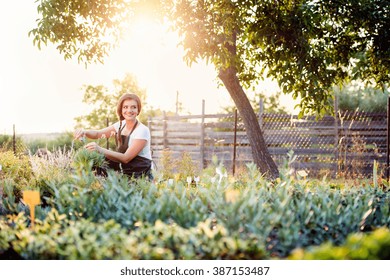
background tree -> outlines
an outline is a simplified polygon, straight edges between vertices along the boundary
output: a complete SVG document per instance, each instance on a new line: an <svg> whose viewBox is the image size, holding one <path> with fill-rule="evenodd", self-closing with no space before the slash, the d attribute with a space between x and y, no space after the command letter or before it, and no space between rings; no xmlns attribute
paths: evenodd
<svg viewBox="0 0 390 280"><path fill-rule="evenodd" d="M280 100L282 93L279 91L275 93L270 95L263 92L257 93L252 97L253 98L248 97L252 107L255 113L259 113L260 111L260 100L262 100L263 104L263 112L265 113L282 114L288 114L287 110L285 106L281 105ZM222 109L226 113L234 113L234 112L236 108L235 106L227 106Z"/></svg>
<svg viewBox="0 0 390 280"><path fill-rule="evenodd" d="M373 113L387 113L387 107L388 97L390 93L388 88L383 89L377 89L373 87L365 86L360 83L349 83L339 87L335 86L334 89L335 94L338 98L338 110L343 111L361 111Z"/></svg>
<svg viewBox="0 0 390 280"><path fill-rule="evenodd" d="M374 82L377 86L384 86L390 80L390 33L389 0L347 0L343 1L323 0L228 0L132 1L108 0L84 1L79 0L65 1L55 0L47 1L39 0L38 13L43 16L38 20L38 27L30 31L36 43L54 42L66 58L77 55L80 61L101 61L107 51L108 42L102 40L104 35L117 36L123 20L130 14L141 9L146 2L146 9L154 8L170 19L174 28L180 33L183 46L187 53L186 58L189 63L202 59L214 64L218 72L218 76L227 89L242 117L252 149L253 158L261 172L273 177L278 176L278 170L269 153L255 114L244 90L250 87L267 75L277 80L282 91L296 98L300 97L300 116L313 112L320 114L326 113L331 106L332 86L348 78Z"/></svg>
<svg viewBox="0 0 390 280"><path fill-rule="evenodd" d="M109 89L103 85L99 85L95 86L91 85L84 86L84 91L85 89L83 100L84 103L92 105L93 108L91 112L82 116L76 117L77 126L93 129L99 129L107 125L107 118L110 125L118 121L118 117L116 114L117 103L120 97L125 93L131 92L136 94L140 97L143 107L140 117L139 115L140 121L146 124L147 120L146 90L139 87L138 83L135 77L130 74L126 74L122 80L117 79L113 80L113 89Z"/></svg>

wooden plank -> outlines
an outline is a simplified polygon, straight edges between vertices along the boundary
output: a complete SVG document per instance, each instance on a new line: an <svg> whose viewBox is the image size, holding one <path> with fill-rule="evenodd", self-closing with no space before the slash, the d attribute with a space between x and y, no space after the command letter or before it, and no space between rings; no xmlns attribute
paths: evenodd
<svg viewBox="0 0 390 280"><path fill-rule="evenodd" d="M190 123L176 122L172 123L168 122L167 129L169 131L189 131L187 130L196 131L200 131L201 127L201 124L194 123Z"/></svg>
<svg viewBox="0 0 390 280"><path fill-rule="evenodd" d="M190 138L200 138L200 131L170 131L172 132L167 132L167 137L172 138L181 138L185 139Z"/></svg>
<svg viewBox="0 0 390 280"><path fill-rule="evenodd" d="M168 142L168 146L175 145L198 146L202 143L201 142L200 137L199 139L189 138L180 138L170 139L169 137Z"/></svg>

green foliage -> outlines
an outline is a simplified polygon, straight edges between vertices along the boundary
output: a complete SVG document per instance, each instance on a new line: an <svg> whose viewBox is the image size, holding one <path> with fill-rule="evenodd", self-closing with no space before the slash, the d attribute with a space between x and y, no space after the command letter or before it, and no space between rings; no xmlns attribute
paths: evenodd
<svg viewBox="0 0 390 280"><path fill-rule="evenodd" d="M174 158L171 150L168 149L163 151L162 157L160 161L161 165L158 173L160 180L175 179L176 181L180 181L185 182L188 176L189 177L199 176L199 171L195 164L194 164L190 154L184 151L176 158Z"/></svg>
<svg viewBox="0 0 390 280"><path fill-rule="evenodd" d="M64 59L69 59L73 57L77 57L79 62L102 62L104 58L112 47L112 41L116 42L120 38L122 29L120 27L129 15L128 2L121 0L79 1L74 0L65 2L60 0L52 1L40 1L37 10L41 17L37 19L37 27L29 32L29 36L33 36L33 43L40 49L42 44L54 43L57 49L64 57Z"/></svg>
<svg viewBox="0 0 390 280"><path fill-rule="evenodd" d="M34 230L28 228L27 220L22 214L10 216L6 219L0 219L0 254L6 255L12 248L22 259L68 259L72 260L87 259L192 259L263 259L266 255L255 239L243 240L230 237L227 231L223 227L213 225L211 221L207 221L189 229L183 229L174 225L170 225L157 221L153 224L138 224L143 227L129 233L112 220L101 223L94 223L87 220L71 221L53 209L43 221L37 221Z"/></svg>
<svg viewBox="0 0 390 280"><path fill-rule="evenodd" d="M344 111L358 111L356 110L367 112L378 113L382 112L383 113L387 112L387 107L389 92L388 87L383 90L370 87L366 87L358 86L353 84L349 84L341 88L335 88L335 94L338 98L338 106L339 110Z"/></svg>
<svg viewBox="0 0 390 280"><path fill-rule="evenodd" d="M53 195L52 187L70 180L74 155L74 151L66 151L65 149L61 150L59 149L45 156L30 155L30 163L33 173L34 177L34 181L33 181L35 188L40 190L40 193L43 198L45 204L45 199Z"/></svg>
<svg viewBox="0 0 390 280"><path fill-rule="evenodd" d="M96 151L90 151L84 148L80 148L75 154L73 158L72 167L78 172L82 172L86 170L92 170L93 167L98 168L105 168L107 165L107 163L104 155Z"/></svg>
<svg viewBox="0 0 390 280"><path fill-rule="evenodd" d="M24 206L20 201L21 195L22 195L20 190L15 184L12 180L1 180L0 183L0 189L1 187L3 193L1 197L0 208L0 215L3 214L3 215L8 214L16 214L22 211L24 211L25 207Z"/></svg>
<svg viewBox="0 0 390 280"><path fill-rule="evenodd" d="M250 99L250 102L254 111L256 112L260 112L260 106L259 101L263 99L263 104L264 106L263 111L264 113L268 113L287 114L287 111L285 107L280 104L281 96L281 92L276 92L276 93L269 95L271 94L260 93L256 93L254 97ZM227 113L234 113L234 112L236 108L235 106L229 106L231 107L226 107L222 109Z"/></svg>
<svg viewBox="0 0 390 280"><path fill-rule="evenodd" d="M17 157L10 151L6 152L0 152L0 164L2 168L0 179L8 179L14 181L17 188L16 192L20 192L24 188L30 185L33 175L31 167L29 163L29 158L26 156Z"/></svg>
<svg viewBox="0 0 390 280"><path fill-rule="evenodd" d="M324 113L328 111L331 105L329 101L331 86L350 77L354 79L361 77L366 81L375 80L379 86L389 82L389 43L385 46L382 42L389 42L388 30L389 19L384 15L388 13L389 1L322 1L234 1L219 0L209 4L192 5L190 0L169 6L171 18L182 37L183 46L186 51L188 61L193 62L199 59L210 60L219 70L232 66L237 69L240 82L249 87L264 75L270 76L277 80L284 93L292 94L294 98L300 97L301 115L311 112Z"/></svg>
<svg viewBox="0 0 390 280"><path fill-rule="evenodd" d="M54 208L43 221L37 221L36 226L34 230L28 229L26 219L23 215L11 216L6 220L0 221L0 228L7 233L7 243L1 244L0 251L6 251L11 244L13 250L23 259L118 259L128 257L125 253L129 253L130 248L126 246L127 233L117 224L113 221L108 221L101 224L96 224L87 220L75 221L68 220L65 215L60 215Z"/></svg>
<svg viewBox="0 0 390 280"><path fill-rule="evenodd" d="M382 227L369 233L354 233L349 235L344 244L340 246L336 246L329 242L328 242L316 247L310 247L305 250L299 249L294 250L288 259L301 260L388 260L390 257L390 232L389 228Z"/></svg>
<svg viewBox="0 0 390 280"><path fill-rule="evenodd" d="M67 60L75 55L82 62L102 61L114 44L104 39L105 36L117 39L129 14L143 13L153 11L153 19L169 18L175 30L180 34L181 42L185 50L187 61L192 62L203 59L214 64L217 70L222 70L232 67L237 70L240 83L249 88L266 74L277 80L284 93L292 94L295 99L300 95L302 114L312 111L324 114L330 107L329 99L331 86L348 78L374 82L381 87L389 83L389 22L389 0L371 1L289 1L257 1L251 0L239 1L221 0L209 2L177 1L166 0L156 1L116 1L99 0L92 3L78 0L66 1L39 1L37 10L40 17L37 21L38 26L28 33L40 49L40 44L54 43Z"/></svg>
<svg viewBox="0 0 390 280"><path fill-rule="evenodd" d="M0 152L5 151L12 151L13 149L13 136L9 135L0 135ZM15 140L16 141L15 144L17 146L21 146L23 145L23 141L22 140L18 135Z"/></svg>
<svg viewBox="0 0 390 280"><path fill-rule="evenodd" d="M193 161L190 154L185 151L181 153L180 157L176 160L175 165L177 166L175 179L178 181L186 181L187 176L188 177L192 177L200 175L199 174L199 170L197 170L196 166Z"/></svg>
<svg viewBox="0 0 390 280"><path fill-rule="evenodd" d="M29 228L30 221L27 207L12 194L17 185L11 180L1 180L5 185L0 203L0 258L18 257L25 259L256 259L285 258L298 248L310 248L327 242L333 246L344 244L350 234L369 231L390 226L390 193L380 185L359 185L359 180L352 186L335 187L325 180L319 181L297 180L289 174L287 162L281 177L274 181L265 180L254 164L247 165L240 175L234 178L228 176L225 168L217 162L200 174L200 180L197 185L189 185L183 180L174 180L172 186L164 180L153 182L141 179L134 180L112 171L105 177L95 176L91 169L96 156L82 149L74 155L69 155L77 164L67 162L62 170L65 174L51 179L47 177L45 185L47 192L42 198L42 204L36 207L36 225L34 229ZM60 166L53 160L48 160L53 167ZM373 247L381 249L385 241ZM41 170L41 175L50 173L46 170ZM385 256L378 252L378 258ZM366 255L371 257L376 252Z"/></svg>
<svg viewBox="0 0 390 280"><path fill-rule="evenodd" d="M168 149L164 149L166 150L163 150L161 160L160 159L161 166L159 166L159 174L161 174L162 180L166 180L174 177L174 167L172 155L172 151Z"/></svg>

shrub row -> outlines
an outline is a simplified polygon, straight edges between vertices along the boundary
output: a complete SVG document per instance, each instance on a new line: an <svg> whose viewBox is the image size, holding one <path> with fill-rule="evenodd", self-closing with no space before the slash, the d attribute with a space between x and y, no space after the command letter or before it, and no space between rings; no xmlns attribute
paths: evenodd
<svg viewBox="0 0 390 280"><path fill-rule="evenodd" d="M169 225L157 220L153 225L139 223L137 229L128 231L112 220L101 223L94 223L85 218L75 221L69 220L64 214L60 214L53 208L42 222L38 220L34 229L27 228L28 223L23 213L16 215L11 215L6 219L0 219L0 259L144 259L263 259L267 255L255 238L244 240L230 236L226 229L219 225L212 225L212 221L207 220L189 229L185 229L173 224Z"/></svg>
<svg viewBox="0 0 390 280"><path fill-rule="evenodd" d="M94 243L84 239L90 234L82 233L85 228L99 228L96 233L104 235L104 231L109 233L112 225L118 232L120 247L126 247L121 242L130 236L153 253L129 255L125 251L112 255L108 254L103 258L158 258L153 248L164 248L171 252L159 256L164 258L235 258L221 249L226 246L240 258L268 257L273 258L286 258L295 248L305 248L327 242L337 245L342 244L350 234L363 231L372 231L379 227L390 227L390 193L377 185L334 188L325 181L313 181L297 180L282 173L282 177L273 182L265 180L259 173L254 165L248 165L245 176L229 178L221 166L217 166L212 172L208 168L202 176L198 185L188 184L184 181L175 181L172 186L162 179L152 183L144 180L133 181L114 172L110 172L106 178L96 176L92 168L93 162L87 159L88 154L83 153L76 156L80 161L61 167L52 161L53 167L40 174L33 168L34 176L43 180L35 180L34 187L40 190L43 203L36 208L36 216L47 227L47 231L28 232L28 210L14 194L13 190L18 187L16 180L2 180L4 194L1 200L0 215L12 215L18 219L19 228L4 220L3 227L13 239L2 239L2 250L8 255L12 252L23 258L53 258L50 254L39 255L38 251L29 247L38 244L21 246L22 231L30 236L25 240L45 239L56 240L48 244L62 243L55 236L64 236L68 239ZM215 246L221 248L212 253L205 253L213 248L198 249L202 241L206 232L205 227L211 233L223 236ZM56 251L65 249L55 248L54 258L95 258L93 254L87 252L85 256L74 254L62 255ZM95 236L90 239L98 241L92 247L103 247L104 237ZM179 249L191 240L193 249ZM54 176L44 176L54 170L63 170ZM95 162L100 160L96 155L91 155L91 160ZM50 218L49 215L64 218L58 219ZM96 258L103 257L103 253L99 254Z"/></svg>
<svg viewBox="0 0 390 280"><path fill-rule="evenodd" d="M293 251L289 259L302 260L302 259L307 260L390 260L390 230L387 228L379 228L372 232L364 234L365 233L356 233L349 235L345 243L340 246L336 246L329 242L327 242L319 246L309 248L305 250L301 249L297 249Z"/></svg>

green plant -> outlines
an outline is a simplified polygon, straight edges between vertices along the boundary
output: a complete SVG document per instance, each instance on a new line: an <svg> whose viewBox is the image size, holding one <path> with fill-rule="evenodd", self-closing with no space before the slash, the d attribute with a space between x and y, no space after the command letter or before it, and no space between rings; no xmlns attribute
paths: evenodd
<svg viewBox="0 0 390 280"><path fill-rule="evenodd" d="M335 94L338 98L338 109L342 111L353 111L357 110L367 112L386 112L387 108L387 101L389 93L389 88L380 89L376 89L369 86L363 87L363 83L355 82L353 83L347 84L340 87L334 87Z"/></svg>
<svg viewBox="0 0 390 280"><path fill-rule="evenodd" d="M175 179L178 180L182 181L186 181L187 177L191 177L192 179L195 175L199 175L199 170L195 167L198 166L194 164L192 159L189 153L185 151L181 153L180 157L176 160L176 164L175 165L177 166L176 170Z"/></svg>
<svg viewBox="0 0 390 280"><path fill-rule="evenodd" d="M29 188L32 184L33 178L33 174L31 166L29 162L29 158L26 156L17 157L10 151L5 152L0 152L0 164L2 167L2 178L5 179L14 181L15 183L14 193L17 198L21 198L21 191L26 188Z"/></svg>
<svg viewBox="0 0 390 280"><path fill-rule="evenodd" d="M161 174L162 180L166 180L170 178L173 178L174 174L174 164L172 156L172 151L168 149L166 149L162 151L162 156L160 161L161 163L159 170L159 174Z"/></svg>
<svg viewBox="0 0 390 280"><path fill-rule="evenodd" d="M73 158L73 161L71 165L76 171L80 173L84 170L90 170L90 171L94 168L106 168L107 164L106 160L104 155L95 151L90 151L84 148L80 148L82 149L77 150Z"/></svg>
<svg viewBox="0 0 390 280"><path fill-rule="evenodd" d="M390 232L389 228L385 228L383 227L369 233L353 233L348 236L345 243L340 246L336 246L328 242L316 247L310 247L305 250L303 249L295 249L289 257L289 259L302 260L302 259L309 260L384 260L388 260L390 257Z"/></svg>
<svg viewBox="0 0 390 280"><path fill-rule="evenodd" d="M80 168L68 167L63 169L64 177L47 178L46 186L50 191L48 196L41 199L47 202L36 207L36 230L29 230L28 209L14 198L13 189L17 187L13 180L1 180L6 184L1 202L0 216L2 235L9 235L2 244L5 252L16 252L21 258L116 258L139 259L196 259L219 258L223 259L272 258L285 258L297 247L306 248L328 242L336 246L342 245L351 233L373 231L376 227L390 227L390 193L382 186L371 181L355 180L336 184L326 180L309 180L292 176L287 161L284 173L278 180L270 181L263 177L254 164L247 164L245 172L237 178L228 175L224 166L216 161L200 174L201 178L196 187L182 180L176 180L169 186L166 181L130 180L125 176L110 170L107 177L95 176L89 167L91 161L85 160L86 167L79 162ZM111 243L105 239L107 235L117 233L119 237ZM14 221L7 214L19 215L18 221ZM42 169L42 174L51 175L49 171ZM99 246L98 242L106 242L106 246ZM26 240L34 241L28 246ZM290 153L290 162L295 157Z"/></svg>

